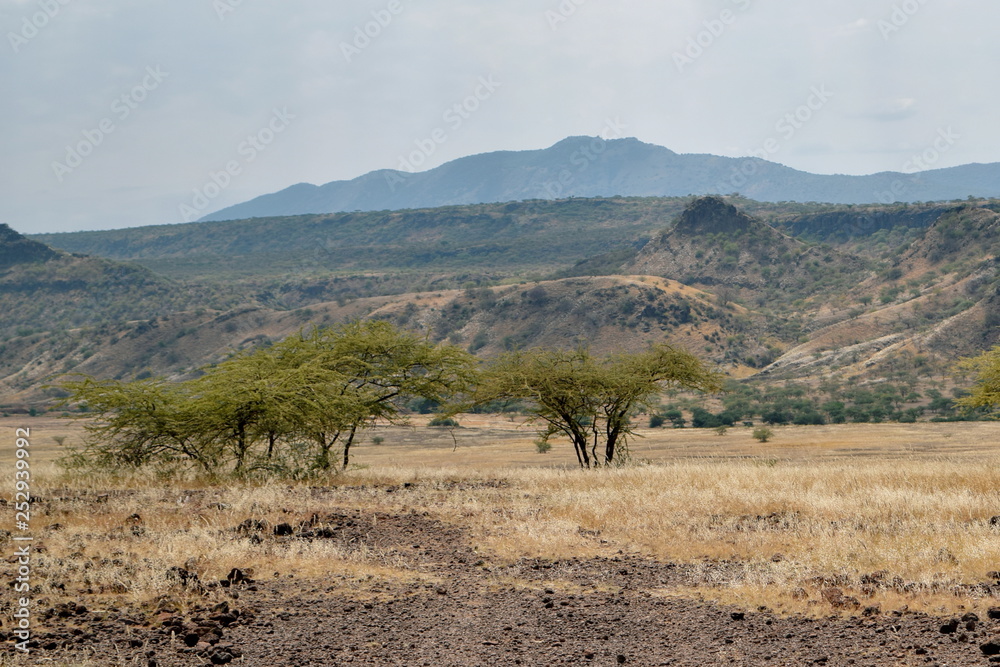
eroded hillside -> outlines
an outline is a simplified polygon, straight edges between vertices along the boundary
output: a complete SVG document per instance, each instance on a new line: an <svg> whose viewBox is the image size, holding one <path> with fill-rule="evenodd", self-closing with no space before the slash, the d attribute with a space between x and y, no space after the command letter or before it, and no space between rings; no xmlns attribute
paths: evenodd
<svg viewBox="0 0 1000 667"><path fill-rule="evenodd" d="M107 378L186 377L235 350L276 341L300 328L364 318L382 318L488 357L517 347L589 345L599 351L637 350L654 341L667 341L694 352L736 378L756 377L766 382L844 378L863 383L907 374L914 382L941 385L956 357L976 353L998 342L1000 265L996 257L1000 236L996 201L875 208L761 204L735 198L708 197L689 200L609 199L450 208L359 217L318 216L249 222L230 238L230 222L92 233L78 237L90 247L141 258L146 267L55 251L8 230L0 239L0 256L10 258L0 272L0 305L4 310L0 392L11 409L46 402L59 392L44 387L61 373L82 372ZM354 247L319 248L323 262L308 254L295 268L296 245L317 240L295 235L300 226L331 230L357 245L359 257L379 257L380 270L352 270L335 258ZM500 238L508 239L496 261L477 268L472 257ZM242 273L201 274L214 258ZM183 264L170 279L147 268L172 262ZM418 270L410 262L422 249L435 248ZM282 257L294 265L286 272L268 260ZM462 258L460 266L436 261L442 255ZM547 238L558 248L545 262ZM794 229L809 229L811 237L795 238ZM877 218L867 235L863 224ZM832 224L851 227L841 234Z"/></svg>

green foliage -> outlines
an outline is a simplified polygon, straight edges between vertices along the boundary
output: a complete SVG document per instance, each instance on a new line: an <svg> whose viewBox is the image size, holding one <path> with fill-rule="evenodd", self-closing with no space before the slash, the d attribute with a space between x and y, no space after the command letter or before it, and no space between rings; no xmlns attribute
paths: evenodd
<svg viewBox="0 0 1000 667"><path fill-rule="evenodd" d="M752 434L755 439L762 443L768 442L773 436L773 432L770 428L764 427L755 428Z"/></svg>
<svg viewBox="0 0 1000 667"><path fill-rule="evenodd" d="M818 385L788 382L782 386L770 386L763 384L731 381L726 384L727 393L721 398L725 410L715 415L693 401L688 405L693 417L692 425L710 428L758 418L767 425L820 425L829 423L897 421L912 423L930 411L942 416L954 415L955 401L941 395L939 391L930 388L924 395L913 390L915 380L909 376L902 376L898 382L880 382L862 386L825 382ZM925 395L929 403L923 400Z"/></svg>
<svg viewBox="0 0 1000 667"><path fill-rule="evenodd" d="M324 471L332 467L331 454L336 446L343 453L342 467L348 467L350 448L359 432L380 420L392 423L403 422L402 399L415 396L441 404L463 389L472 378L473 362L468 353L448 345L433 345L419 336L398 330L384 321L349 323L334 329L319 328L290 337L271 347L237 354L215 367L206 368L200 378L177 384L152 379L129 382L76 380L62 384L69 394L64 402L84 402L98 419L87 426L89 434L85 447L72 453L72 462L81 465L138 467L164 461L185 461L210 474L228 470L243 475L289 469L281 460L301 461L302 452L309 452L311 470Z"/></svg>
<svg viewBox="0 0 1000 667"><path fill-rule="evenodd" d="M956 400L955 404L967 410L982 408L995 409L1000 403L1000 346L995 346L990 350L977 356L961 360L957 365L957 371L967 373L972 373L975 378L975 383L969 395Z"/></svg>
<svg viewBox="0 0 1000 667"><path fill-rule="evenodd" d="M452 417L446 416L436 416L430 420L428 425L432 427L459 427L459 422Z"/></svg>
<svg viewBox="0 0 1000 667"><path fill-rule="evenodd" d="M628 438L634 433L629 417L631 412L650 407L650 401L662 390L681 388L703 391L718 391L721 387L720 377L709 370L694 356L665 345L657 345L642 353L596 358L583 348L571 351L542 349L508 352L488 365L473 397L473 403L510 399L530 400L532 417L544 425L539 437L546 440L559 433L571 441L581 467L608 465L627 455Z"/></svg>

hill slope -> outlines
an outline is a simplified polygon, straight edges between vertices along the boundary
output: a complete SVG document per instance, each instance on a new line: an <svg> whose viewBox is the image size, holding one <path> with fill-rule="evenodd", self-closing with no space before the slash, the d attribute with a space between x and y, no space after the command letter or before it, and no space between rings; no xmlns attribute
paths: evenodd
<svg viewBox="0 0 1000 667"><path fill-rule="evenodd" d="M746 214L717 197L705 197L693 202L669 228L650 241L621 271L628 273L664 276L687 284L706 287L727 286L745 291L779 290L789 296L816 292L821 283L825 289L840 289L865 271L865 265L856 258L809 246Z"/></svg>
<svg viewBox="0 0 1000 667"><path fill-rule="evenodd" d="M638 349L655 340L679 344L740 378L755 374L765 383L800 378L818 384L849 378L852 384L893 380L917 387L953 384L945 373L957 356L975 353L995 343L1000 333L1000 216L996 202L861 207L758 203L736 197L691 199L621 198L464 206L412 211L325 215L169 226L54 236L66 246L140 259L149 266L199 265L212 282L181 282L128 263L58 252L6 230L0 255L20 259L0 272L0 307L6 315L0 335L0 393L6 406L43 400L52 375L76 369L100 377L185 376L237 349L273 342L305 326L377 317L489 356L514 347L591 345L597 351ZM797 227L830 243L819 244L790 236ZM234 281L216 267L221 264L240 269L247 278ZM551 279L516 274L539 267L551 268Z"/></svg>

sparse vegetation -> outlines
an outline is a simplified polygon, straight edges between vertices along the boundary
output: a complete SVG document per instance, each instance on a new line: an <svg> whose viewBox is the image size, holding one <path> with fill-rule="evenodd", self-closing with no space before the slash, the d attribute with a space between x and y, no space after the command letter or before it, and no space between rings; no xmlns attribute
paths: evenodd
<svg viewBox="0 0 1000 667"><path fill-rule="evenodd" d="M445 525L457 527L493 569L522 559L612 558L626 545L656 562L706 567L706 577L676 590L679 595L704 596L753 609L763 604L780 613L837 614L821 595L830 580L866 605L880 605L883 613L905 606L934 613L991 606L975 588L995 569L991 515L1000 485L1000 467L987 455L996 430L958 431L952 455L944 460L929 448L924 455L901 459L897 452L867 453L863 464L824 456L823 438L843 442L843 430L822 434L815 450L796 461L772 457L744 460L721 448L740 447L733 438L709 443L718 456L695 460L676 458L670 451L654 464L604 471L601 475L545 468L511 470L501 450L459 468L385 465L322 478L327 490L319 494L314 482L279 487L242 482L213 483L211 479L188 473L167 486L151 472L60 474L40 466L36 490L62 528L45 534L47 567L38 569L35 591L54 602L64 597L139 606L162 595L185 596L162 575L172 567L185 566L205 581L219 581L234 567L257 572L266 583L275 571L323 581L341 594L364 596L372 587L423 579L427 574L390 551L341 544L336 539L276 538L271 528L283 523L319 531L325 525L309 518L361 508L372 517L425 512ZM263 522L258 542L233 531L246 518ZM898 427L887 426L881 442L908 441ZM74 574L82 559L92 563L86 584ZM871 443L865 433L850 431L851 441L870 449ZM724 577L709 567L715 558L731 564ZM371 493L373 489L400 489L406 484L406 494ZM581 538L581 531L600 534L600 540ZM463 493L441 493L460 483ZM636 513L635 508L649 506L659 511ZM87 547L81 554L78 541L85 535ZM383 463L397 458L384 453Z"/></svg>
<svg viewBox="0 0 1000 667"><path fill-rule="evenodd" d="M634 433L630 418L632 412L648 406L657 393L670 389L715 391L721 388L721 379L694 356L662 344L639 354L621 354L599 359L583 348L572 351L537 349L508 353L491 363L485 370L474 393L473 403L491 402L501 400L527 400L531 402L530 413L544 426L539 435L545 441L557 434L570 439L581 467L609 465L628 454L628 439Z"/></svg>

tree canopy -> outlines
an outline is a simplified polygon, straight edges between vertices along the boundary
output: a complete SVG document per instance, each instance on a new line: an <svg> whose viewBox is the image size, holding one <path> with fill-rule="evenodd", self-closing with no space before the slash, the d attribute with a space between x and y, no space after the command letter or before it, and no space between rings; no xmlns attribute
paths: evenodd
<svg viewBox="0 0 1000 667"><path fill-rule="evenodd" d="M164 461L186 461L209 473L230 467L233 472L287 468L304 451L308 453L308 469L325 471L333 466L332 452L342 452L342 467L348 467L351 446L359 432L380 420L392 423L402 422L401 400L412 396L443 403L471 381L475 363L470 354L452 345L435 345L419 335L398 330L387 322L371 321L301 332L273 346L235 354L222 363L204 369L202 377L177 384L155 379L129 382L77 379L63 384L70 393L67 402L87 404L88 412L98 418L88 425L89 436L83 449L74 454L80 463L138 466Z"/></svg>
<svg viewBox="0 0 1000 667"><path fill-rule="evenodd" d="M648 407L655 396L666 390L680 388L704 391L717 391L722 388L721 375L711 371L696 357L662 343L638 354L618 354L600 358L593 356L587 349L565 350L536 349L510 352L501 356L486 367L475 391L473 401L480 404L500 400L529 400L534 419L544 425L539 433L543 442L558 434L567 437L573 445L579 464L585 468L611 464L627 455L628 440L635 433L629 417L636 409Z"/></svg>
<svg viewBox="0 0 1000 667"><path fill-rule="evenodd" d="M461 409L507 401L526 401L531 418L541 423L541 442L561 434L570 440L582 468L608 465L627 458L629 438L635 435L630 417L662 392L678 389L719 391L722 379L694 356L666 345L655 345L643 352L596 357L584 348L573 350L534 349L507 353L479 367L470 353L448 344L433 344L418 334L402 331L381 320L305 330L269 347L236 353L221 363L205 368L198 378L181 382L160 380L100 381L87 377L66 382L67 403L86 404L91 419L84 447L73 452L77 463L113 467L179 462L209 473L228 471L238 474L265 472L293 475L349 466L351 449L359 433L377 423L405 423L407 399L451 406L445 416Z"/></svg>
<svg viewBox="0 0 1000 667"><path fill-rule="evenodd" d="M959 371L974 373L976 380L970 395L959 399L955 401L956 405L970 409L979 408L994 408L1000 405L1000 346L996 346L991 349L977 356L961 360L957 365Z"/></svg>

